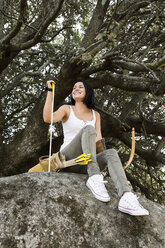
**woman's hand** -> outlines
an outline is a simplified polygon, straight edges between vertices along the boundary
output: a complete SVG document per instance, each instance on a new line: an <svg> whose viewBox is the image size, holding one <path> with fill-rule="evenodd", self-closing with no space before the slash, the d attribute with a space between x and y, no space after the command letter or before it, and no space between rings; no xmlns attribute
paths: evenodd
<svg viewBox="0 0 165 248"><path fill-rule="evenodd" d="M52 89L52 83L55 83L51 80L49 80L46 82L46 86L50 89Z"/></svg>
<svg viewBox="0 0 165 248"><path fill-rule="evenodd" d="M49 88L51 91L52 87L52 84L57 84L57 80L58 82L57 78L54 77L52 78L46 82L46 85L49 91Z"/></svg>

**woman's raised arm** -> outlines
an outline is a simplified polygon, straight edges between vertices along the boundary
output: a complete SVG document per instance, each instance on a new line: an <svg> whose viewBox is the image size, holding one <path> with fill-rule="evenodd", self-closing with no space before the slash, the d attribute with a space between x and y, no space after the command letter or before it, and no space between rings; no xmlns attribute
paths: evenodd
<svg viewBox="0 0 165 248"><path fill-rule="evenodd" d="M51 123L51 116L52 106L52 102L53 96L52 91L48 91L44 107L43 112L43 116L44 122L49 123ZM53 123L60 121L62 121L65 117L66 119L68 111L68 106L66 105L62 105L58 110L53 113ZM51 83L54 83L54 81L50 80L48 82L47 80L47 85L48 89L51 89L52 87Z"/></svg>

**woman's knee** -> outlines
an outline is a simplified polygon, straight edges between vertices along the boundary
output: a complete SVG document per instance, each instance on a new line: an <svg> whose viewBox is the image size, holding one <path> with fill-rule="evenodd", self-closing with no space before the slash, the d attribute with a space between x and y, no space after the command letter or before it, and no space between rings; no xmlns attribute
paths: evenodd
<svg viewBox="0 0 165 248"><path fill-rule="evenodd" d="M107 149L103 152L105 152L107 157L119 157L117 151L114 149Z"/></svg>
<svg viewBox="0 0 165 248"><path fill-rule="evenodd" d="M107 163L108 163L108 161L120 160L119 159L119 157L117 151L114 149L108 149L104 150L105 151L99 153L98 155L97 153L97 158L100 163L104 162L103 161Z"/></svg>
<svg viewBox="0 0 165 248"><path fill-rule="evenodd" d="M87 132L89 134L95 134L96 136L96 131L94 127L91 125L87 125L83 128L83 132Z"/></svg>

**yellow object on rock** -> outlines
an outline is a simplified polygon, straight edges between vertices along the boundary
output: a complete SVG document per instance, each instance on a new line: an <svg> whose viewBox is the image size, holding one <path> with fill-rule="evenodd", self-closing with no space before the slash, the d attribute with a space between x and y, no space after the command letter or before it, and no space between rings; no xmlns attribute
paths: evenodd
<svg viewBox="0 0 165 248"><path fill-rule="evenodd" d="M58 152L54 154L53 153L50 159L50 171L56 171L60 169L65 168L65 163L64 165L65 160L65 156L60 152ZM49 161L49 157L47 156L43 156L39 158L39 160L40 162L36 165L30 169L29 170L28 172L45 172L43 171L47 172L48 171Z"/></svg>
<svg viewBox="0 0 165 248"><path fill-rule="evenodd" d="M52 154L52 156L50 158L50 171L54 171L55 172L60 169L75 165L77 164L86 165L91 161L91 154L85 154L85 153L81 155L74 159L67 161L65 160L65 156L60 152L59 152ZM48 171L49 161L49 157L47 156L43 156L39 158L39 160L40 162L36 165L30 169L29 170L28 172L46 172Z"/></svg>

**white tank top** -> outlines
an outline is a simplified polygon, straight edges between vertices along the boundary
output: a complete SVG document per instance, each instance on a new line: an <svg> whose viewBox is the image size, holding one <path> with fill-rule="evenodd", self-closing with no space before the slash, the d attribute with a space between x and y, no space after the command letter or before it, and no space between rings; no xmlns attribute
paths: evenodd
<svg viewBox="0 0 165 248"><path fill-rule="evenodd" d="M85 121L81 120L75 116L74 112L71 106L70 107L70 114L68 120L64 123L62 123L63 128L64 140L64 141L60 149L61 150L69 144L72 140L79 132L81 129L87 125L91 125L95 128L96 119L95 112L96 111L92 110L93 115L93 119L92 121L88 121L84 122Z"/></svg>

